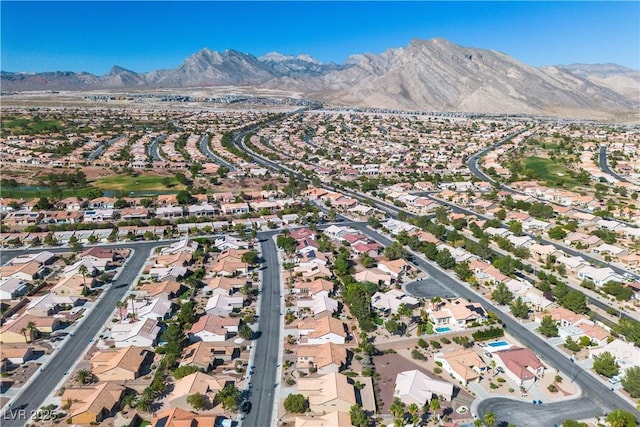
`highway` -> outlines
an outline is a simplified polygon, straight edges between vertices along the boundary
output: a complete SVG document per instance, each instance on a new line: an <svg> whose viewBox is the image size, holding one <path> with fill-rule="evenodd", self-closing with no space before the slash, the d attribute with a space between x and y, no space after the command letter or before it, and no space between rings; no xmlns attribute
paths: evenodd
<svg viewBox="0 0 640 427"><path fill-rule="evenodd" d="M211 160L218 164L227 168L231 171L235 171L236 167L230 163L213 153L209 146L209 137L207 134L203 134L200 140L199 144L199 148L202 153Z"/></svg>
<svg viewBox="0 0 640 427"><path fill-rule="evenodd" d="M280 231L258 233L264 260L262 275L262 288L258 338L254 341L255 353L253 373L250 378L252 387L249 399L252 404L252 408L243 421L243 425L254 427L269 426L272 420L275 394L279 389L275 386L277 382L278 362L278 355L281 350L280 323L280 315L281 311L280 302L280 272L277 248L272 237Z"/></svg>
<svg viewBox="0 0 640 427"><path fill-rule="evenodd" d="M93 338L103 329L115 309L116 302L123 299L129 292L131 285L146 261L153 247L158 246L156 242L149 243L136 245L135 250L115 282L104 290L104 294L97 303L80 327L75 329L73 336L67 336L64 341L64 345L58 348L47 365L44 372L40 372L37 378L25 387L13 401L11 408L4 407L8 410L2 415L2 427L20 427L24 426L32 414L38 410L49 395L54 392L59 383L71 370L74 365L84 354Z"/></svg>
<svg viewBox="0 0 640 427"><path fill-rule="evenodd" d="M484 299L456 278L454 274L442 270L434 264L426 261L420 257L414 256L413 262L422 270L428 273L430 277L452 293L472 301L478 301L486 311L494 312L503 321L505 330L515 337L526 347L530 348L550 365L556 367L569 376L573 373L575 382L582 388L584 397L588 398L600 407L609 411L619 408L632 412L636 417L640 417L640 413L624 399L620 397L579 366L571 362L571 360L546 343L544 339L528 330L512 317L502 312L489 301ZM364 224L351 224L350 226L357 229L368 236L386 246L392 243L389 239L370 229ZM520 424L520 420L515 420L516 424Z"/></svg>
<svg viewBox="0 0 640 427"><path fill-rule="evenodd" d="M626 178L618 174L611 169L608 164L607 153L607 146L602 144L599 148L599 159L598 163L601 170L611 176L620 181L625 182L630 182Z"/></svg>

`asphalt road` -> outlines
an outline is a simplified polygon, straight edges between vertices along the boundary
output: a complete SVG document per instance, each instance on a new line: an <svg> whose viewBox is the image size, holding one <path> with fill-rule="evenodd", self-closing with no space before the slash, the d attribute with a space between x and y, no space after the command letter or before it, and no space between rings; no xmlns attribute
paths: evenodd
<svg viewBox="0 0 640 427"><path fill-rule="evenodd" d="M581 398L551 403L544 403L541 405L535 405L531 402L524 402L506 398L491 398L483 400L479 405L478 410L480 419L489 411L493 412L496 416L496 425L499 426L511 423L520 427L545 427L560 426L564 420L570 419L575 420L585 419L603 415L603 411L599 408L593 405L592 401L586 398Z"/></svg>
<svg viewBox="0 0 640 427"><path fill-rule="evenodd" d="M148 153L150 157L151 157L153 162L157 162L164 161L160 154L159 145L160 140L161 142L161 137L157 137L149 144L148 149Z"/></svg>
<svg viewBox="0 0 640 427"><path fill-rule="evenodd" d="M252 404L252 408L243 421L243 425L254 427L270 426L272 418L275 394L276 392L278 355L281 350L280 335L280 273L275 242L270 238L278 232L266 232L257 234L261 241L262 255L264 259L262 277L263 281L262 286L261 302L258 337L254 342L255 348L255 354L253 372L251 379L252 388L248 399Z"/></svg>
<svg viewBox="0 0 640 427"><path fill-rule="evenodd" d="M118 136L104 143L99 146L88 155L87 159L91 161L93 161L99 158L104 152L108 147L118 140L122 138L122 136Z"/></svg>
<svg viewBox="0 0 640 427"><path fill-rule="evenodd" d="M428 273L430 277L453 294L458 295L469 300L479 302L485 310L494 312L503 321L505 329L525 346L532 349L539 356L552 366L558 368L568 376L573 374L574 380L582 389L584 397L590 400L595 410L599 407L609 411L619 408L632 412L636 417L640 418L640 413L631 405L579 366L571 362L569 358L547 344L545 340L527 329L510 316L504 313L488 301L483 299L467 286L459 281L453 274L442 270L433 264L415 256L413 262L422 270ZM378 233L371 230L363 224L352 224L353 227L384 245L389 245L391 241ZM520 420L515 424L520 425Z"/></svg>
<svg viewBox="0 0 640 427"><path fill-rule="evenodd" d="M116 282L105 289L105 293L80 327L75 330L73 336L67 336L64 341L64 345L59 348L47 365L45 371L38 373L38 377L25 388L2 416L2 427L23 427L32 414L38 410L46 399L55 389L59 383L71 369L75 362L80 359L94 337L103 329L115 307L117 301L122 300L129 291L130 286L147 259L151 250L158 243L149 243L145 245L137 245L134 253L120 274Z"/></svg>
<svg viewBox="0 0 640 427"><path fill-rule="evenodd" d="M235 166L216 155L212 151L209 146L209 139L208 135L204 134L201 138L199 144L200 151L207 157L216 163L222 166L227 167L230 171L234 171L236 169Z"/></svg>
<svg viewBox="0 0 640 427"><path fill-rule="evenodd" d="M617 273L623 275L629 271L608 263L603 262L582 252L546 239L540 238L539 242L548 245L553 245L556 249L564 252L572 256L579 256L595 265L605 264ZM591 296L578 286L567 283L569 287L584 292L590 303L599 308L606 310L615 310L615 315L621 318L625 318L634 320L638 320L638 318L621 311L605 302ZM490 217L480 214L439 198L434 197L429 194L425 194L426 197L443 205L450 207L453 212L475 216L483 220L487 220L491 219ZM535 240L538 240L533 234L523 233Z"/></svg>
<svg viewBox="0 0 640 427"><path fill-rule="evenodd" d="M626 178L618 174L611 169L608 164L607 153L607 146L602 144L599 148L599 166L602 171L612 176L620 181L625 182L629 182Z"/></svg>

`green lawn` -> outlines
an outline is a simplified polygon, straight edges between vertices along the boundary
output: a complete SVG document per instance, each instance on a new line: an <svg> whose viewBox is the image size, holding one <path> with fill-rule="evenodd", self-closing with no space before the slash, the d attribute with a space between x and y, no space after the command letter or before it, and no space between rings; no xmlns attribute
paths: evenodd
<svg viewBox="0 0 640 427"><path fill-rule="evenodd" d="M523 166L524 174L529 178L545 181L551 186L564 187L566 188L576 186L577 182L571 177L571 173L561 164L547 158L533 157L529 157L523 160Z"/></svg>
<svg viewBox="0 0 640 427"><path fill-rule="evenodd" d="M135 177L127 175L114 175L107 177L102 177L93 182L92 185L103 190L119 190L127 192L132 192L174 191L177 192L186 188L183 184L179 184L175 177L167 177L151 175L142 175Z"/></svg>

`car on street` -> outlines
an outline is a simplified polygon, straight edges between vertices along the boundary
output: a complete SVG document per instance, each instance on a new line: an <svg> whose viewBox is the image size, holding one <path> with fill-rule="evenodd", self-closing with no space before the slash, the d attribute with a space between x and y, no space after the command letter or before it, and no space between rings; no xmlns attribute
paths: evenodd
<svg viewBox="0 0 640 427"><path fill-rule="evenodd" d="M252 403L251 402L247 400L242 403L240 407L241 411L242 412L246 414L250 412L252 407Z"/></svg>

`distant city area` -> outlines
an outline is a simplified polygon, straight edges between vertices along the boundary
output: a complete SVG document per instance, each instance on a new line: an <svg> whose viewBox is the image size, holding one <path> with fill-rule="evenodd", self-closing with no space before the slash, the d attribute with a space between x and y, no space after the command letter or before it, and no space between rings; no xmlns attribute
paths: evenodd
<svg viewBox="0 0 640 427"><path fill-rule="evenodd" d="M318 427L429 426L469 427L636 426L640 412L640 125L554 117L536 109L530 114L473 113L355 107L305 95L266 90L201 88L182 91L171 89L16 92L3 94L0 140L0 295L1 425L8 427L29 425Z"/></svg>

